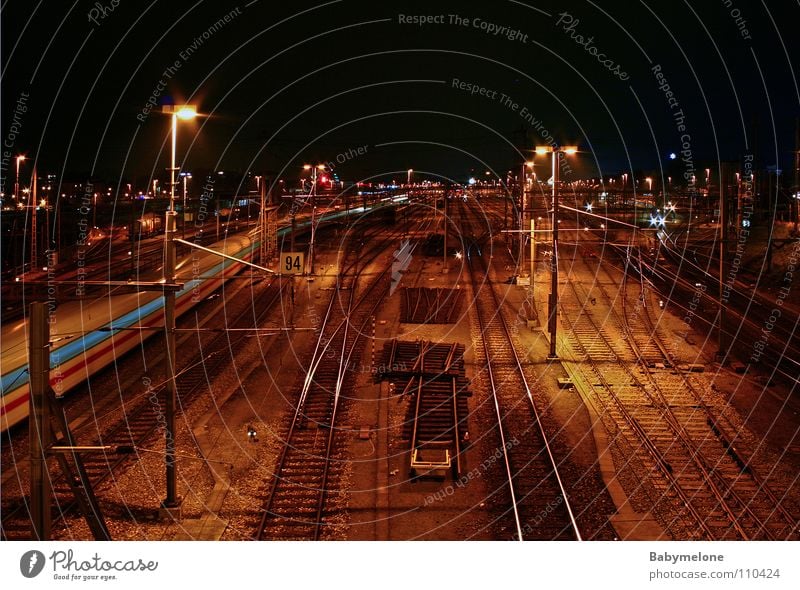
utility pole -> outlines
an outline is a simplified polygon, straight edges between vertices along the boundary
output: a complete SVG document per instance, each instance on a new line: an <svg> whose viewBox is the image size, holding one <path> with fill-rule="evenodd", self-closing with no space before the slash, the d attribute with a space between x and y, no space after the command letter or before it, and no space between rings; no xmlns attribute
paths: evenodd
<svg viewBox="0 0 800 590"><path fill-rule="evenodd" d="M728 248L729 230L728 225L729 221L728 201L726 181L727 180L726 167L722 165L719 183L719 208L720 212L719 221L720 226L719 259L719 319L718 342L718 357L722 363L726 360L728 349L725 333L727 301L723 301L725 290L725 281L728 270Z"/></svg>
<svg viewBox="0 0 800 590"><path fill-rule="evenodd" d="M443 267L442 271L445 275L448 271L448 256L447 252L448 246L448 204L450 189L449 185L445 190L444 194L443 215L443 229L444 233L443 248Z"/></svg>
<svg viewBox="0 0 800 590"><path fill-rule="evenodd" d="M177 496L177 472L175 448L175 421L177 390L175 377L176 355L175 326L175 310L176 294L173 289L164 290L164 296L166 353L165 357L167 368L166 374L167 386L167 392L165 406L165 431L166 497L162 504L162 510L170 515L174 511L180 507L180 500ZM175 285L176 260L175 239L177 214L173 206L166 214L164 284L170 286Z"/></svg>
<svg viewBox="0 0 800 590"><path fill-rule="evenodd" d="M267 237L268 233L267 229L268 223L267 219L266 190L265 183L259 183L260 201L260 232L261 236L260 247L259 260L262 265L266 265L267 261ZM260 178L257 175L257 182Z"/></svg>
<svg viewBox="0 0 800 590"><path fill-rule="evenodd" d="M50 442L49 370L50 363L49 344L49 324L47 320L47 304L39 302L30 303L29 326L29 341L30 405L29 444L30 461L31 531L33 540L45 541L50 539L51 523L51 484L46 460Z"/></svg>
<svg viewBox="0 0 800 590"><path fill-rule="evenodd" d="M557 328L558 286L558 186L559 172L558 159L559 151L553 149L552 154L552 177L553 181L552 196L552 244L551 273L551 290L549 304L548 326L550 337L550 348L548 359L554 360L558 358L556 350Z"/></svg>
<svg viewBox="0 0 800 590"><path fill-rule="evenodd" d="M316 230L315 226L316 214L315 215L316 207L316 196L317 174L317 166L315 165L312 169L312 180L311 203L311 229L309 254L310 262L310 275L315 275L315 238Z"/></svg>
<svg viewBox="0 0 800 590"><path fill-rule="evenodd" d="M216 241L219 241L220 227L220 207L219 194L215 195L216 211Z"/></svg>
<svg viewBox="0 0 800 590"><path fill-rule="evenodd" d="M30 263L32 271L38 268L38 244L37 221L38 192L36 174L36 167L34 164L30 196L27 207L29 207L31 212L31 238Z"/></svg>
<svg viewBox="0 0 800 590"><path fill-rule="evenodd" d="M526 163L524 162L521 168L520 185L520 194L519 205L520 209L519 214L519 227L518 262L518 266L520 277L523 271L525 254L524 251L524 233L526 225L526 209L525 186Z"/></svg>
<svg viewBox="0 0 800 590"><path fill-rule="evenodd" d="M794 213L793 219L794 223L794 229L795 235L798 231L798 225L800 222L800 117L796 119L795 141L794 166L794 190L792 196L791 194Z"/></svg>
<svg viewBox="0 0 800 590"><path fill-rule="evenodd" d="M535 223L532 213L530 219L530 271L529 294L530 308L529 327L531 326L530 321L533 321L536 314L534 299L534 287L535 265Z"/></svg>

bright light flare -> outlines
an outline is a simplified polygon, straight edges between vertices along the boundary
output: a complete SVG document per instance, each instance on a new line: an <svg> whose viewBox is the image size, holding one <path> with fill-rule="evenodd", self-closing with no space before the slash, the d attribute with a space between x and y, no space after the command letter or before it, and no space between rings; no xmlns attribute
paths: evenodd
<svg viewBox="0 0 800 590"><path fill-rule="evenodd" d="M191 120L197 116L197 111L195 106L191 105L183 105L179 106L176 106L174 112L177 117L182 120Z"/></svg>

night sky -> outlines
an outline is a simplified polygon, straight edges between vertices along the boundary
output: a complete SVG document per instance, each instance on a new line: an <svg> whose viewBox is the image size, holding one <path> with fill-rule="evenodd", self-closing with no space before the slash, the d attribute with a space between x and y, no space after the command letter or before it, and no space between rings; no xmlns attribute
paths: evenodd
<svg viewBox="0 0 800 590"><path fill-rule="evenodd" d="M660 167L670 153L685 150L693 166L755 154L761 166L790 166L800 102L797 75L799 4L787 1L627 2L550 1L366 2L351 0L320 2L125 0L28 2L9 0L2 7L2 95L3 175L13 174L13 155L23 153L38 160L38 169L69 178L89 175L112 179L165 174L169 155L169 119L147 102L195 103L206 117L180 125L178 154L186 159L183 169L237 170L296 179L303 162L331 162L342 179L403 178L406 169L460 180L489 169L501 175L530 156L519 151L540 143L578 144L583 151L571 166L578 177Z"/></svg>

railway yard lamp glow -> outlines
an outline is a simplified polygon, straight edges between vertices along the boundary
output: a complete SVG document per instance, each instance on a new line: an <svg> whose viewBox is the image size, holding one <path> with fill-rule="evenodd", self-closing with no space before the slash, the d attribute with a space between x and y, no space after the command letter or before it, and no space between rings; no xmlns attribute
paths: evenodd
<svg viewBox="0 0 800 590"><path fill-rule="evenodd" d="M166 105L162 108L164 113L171 114L171 165L170 170L171 174L170 191L170 211L174 212L175 208L174 202L175 196L176 149L177 123L178 119L186 121L193 119L197 116L196 106L191 105Z"/></svg>
<svg viewBox="0 0 800 590"><path fill-rule="evenodd" d="M548 323L550 338L550 351L547 359L558 359L556 351L557 327L558 292L558 221L559 195L558 191L559 175L559 154L572 155L576 154L579 149L575 146L537 146L535 152L539 155L551 154L552 176L552 241L553 245L551 267L551 291L549 300Z"/></svg>

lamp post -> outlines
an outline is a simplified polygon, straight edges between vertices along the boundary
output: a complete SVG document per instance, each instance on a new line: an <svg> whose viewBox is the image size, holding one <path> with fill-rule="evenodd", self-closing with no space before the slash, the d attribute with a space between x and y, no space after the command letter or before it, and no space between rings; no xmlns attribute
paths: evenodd
<svg viewBox="0 0 800 590"><path fill-rule="evenodd" d="M520 200L519 252L518 256L520 275L525 265L525 257L524 232L526 232L528 207L526 196L526 168L534 169L534 161L527 161L522 164L520 185L521 189ZM532 299L533 277L533 273L531 271L529 287L529 292Z"/></svg>
<svg viewBox="0 0 800 590"><path fill-rule="evenodd" d="M413 169L409 168L407 171L407 185L410 189L411 181L411 176L413 172Z"/></svg>
<svg viewBox="0 0 800 590"><path fill-rule="evenodd" d="M16 172L15 183L14 196L16 201L18 202L20 201L19 192L19 183L20 163L26 159L26 156L22 155L19 155L15 157L16 163Z"/></svg>
<svg viewBox="0 0 800 590"><path fill-rule="evenodd" d="M310 275L315 275L315 259L314 254L316 229L315 224L316 214L315 216L316 204L317 171L320 170L325 171L325 164L318 164L316 165L304 165L304 169L312 171L311 204L311 235L309 248L310 270Z"/></svg>
<svg viewBox="0 0 800 590"><path fill-rule="evenodd" d="M553 184L552 189L552 248L553 246L551 269L551 292L549 301L548 324L550 336L550 351L547 359L558 359L556 351L557 325L558 290L558 190L559 168L558 164L559 154L574 155L577 151L577 147L571 146L554 147L550 146L541 146L536 148L536 153L540 155L551 153L552 173Z"/></svg>
<svg viewBox="0 0 800 590"><path fill-rule="evenodd" d="M166 497L161 506L167 513L180 507L180 500L177 495L177 472L175 446L175 418L177 391L175 377L176 346L175 337L175 290L164 290L164 308L166 340L167 380L167 393L165 407L165 429ZM165 261L163 279L164 285L174 285L176 277L176 259L175 236L176 231L175 190L175 172L177 123L178 119L185 120L193 119L197 115L195 107L190 105L170 105L164 107L163 111L171 115L171 131L170 208L166 215L165 234Z"/></svg>
<svg viewBox="0 0 800 590"><path fill-rule="evenodd" d="M183 239L187 238L186 237L186 221L187 199L187 179L191 179L192 175L189 173L180 173L183 180L183 212L182 235Z"/></svg>

